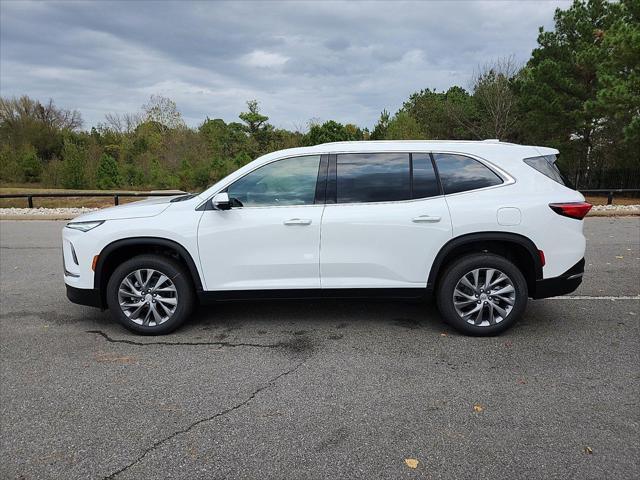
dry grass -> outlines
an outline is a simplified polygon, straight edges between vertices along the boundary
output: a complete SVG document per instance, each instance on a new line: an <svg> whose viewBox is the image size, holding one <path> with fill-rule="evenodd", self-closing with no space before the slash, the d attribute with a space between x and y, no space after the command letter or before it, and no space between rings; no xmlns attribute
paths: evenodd
<svg viewBox="0 0 640 480"><path fill-rule="evenodd" d="M640 197L623 197L619 195L614 195L613 200L613 205L636 205L640 204ZM586 201L594 205L607 205L607 196L600 196L586 195Z"/></svg>
<svg viewBox="0 0 640 480"><path fill-rule="evenodd" d="M33 198L33 204L35 208L40 207L50 208L73 207L103 208L114 205L114 197L69 197L67 198ZM16 186L10 186L8 187L0 187L0 194L27 193L35 193L41 194L48 193L66 193L70 194L77 193L134 193L135 191L129 190L125 191L121 190L77 190L46 188L39 188ZM14 198L12 199L0 199L0 208L7 208L11 207L24 208L28 207L28 202L26 198ZM128 203L144 199L146 197L120 197L120 204Z"/></svg>

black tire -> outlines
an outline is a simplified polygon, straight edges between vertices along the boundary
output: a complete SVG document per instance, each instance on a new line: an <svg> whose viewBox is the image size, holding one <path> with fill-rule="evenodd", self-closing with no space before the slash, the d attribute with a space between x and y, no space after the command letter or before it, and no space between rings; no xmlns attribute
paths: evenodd
<svg viewBox="0 0 640 480"><path fill-rule="evenodd" d="M476 336L490 336L500 334L518 321L524 312L528 301L528 292L526 280L518 267L506 258L498 255L487 253L478 253L464 256L448 265L439 280L436 294L438 308L445 322L464 334ZM506 316L496 324L483 326L470 323L459 314L454 304L454 291L458 283L463 277L474 270L483 268L496 269L504 273L510 280L515 291L515 300L511 309ZM475 304L471 304L468 308L475 308ZM506 306L502 302L500 306Z"/></svg>
<svg viewBox="0 0 640 480"><path fill-rule="evenodd" d="M149 254L134 257L124 262L117 267L109 279L106 292L107 303L112 316L127 329L142 335L160 335L172 332L186 321L195 306L195 294L190 275L181 263L168 256ZM152 269L167 276L175 286L177 302L175 309L168 319L154 326L138 324L127 316L123 311L119 303L118 292L122 281L130 274L140 269Z"/></svg>

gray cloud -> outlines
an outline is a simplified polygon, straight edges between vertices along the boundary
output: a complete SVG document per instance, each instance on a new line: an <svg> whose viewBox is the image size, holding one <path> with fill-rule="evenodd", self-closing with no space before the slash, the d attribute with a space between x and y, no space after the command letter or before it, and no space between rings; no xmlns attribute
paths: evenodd
<svg viewBox="0 0 640 480"><path fill-rule="evenodd" d="M247 99L257 98L275 125L288 128L305 124L309 118L333 119L372 127L383 107L394 112L412 92L425 88L445 89L454 84L466 86L475 67L490 60L513 54L518 61L525 61L535 46L539 26L551 27L555 7L568 5L564 0L541 2L363 2L162 2L141 1L119 2L0 2L0 90L3 97L25 94L45 100L51 97L61 106L80 109L87 127L102 121L105 112L134 112L154 93L174 98L190 126L199 124L206 116L235 120Z"/></svg>

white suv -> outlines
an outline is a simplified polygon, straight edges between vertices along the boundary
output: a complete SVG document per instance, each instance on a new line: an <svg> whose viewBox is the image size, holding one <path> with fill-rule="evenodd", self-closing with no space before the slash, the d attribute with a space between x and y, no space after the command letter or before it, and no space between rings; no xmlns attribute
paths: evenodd
<svg viewBox="0 0 640 480"><path fill-rule="evenodd" d="M196 305L227 299L270 298L364 297L421 298L434 293L443 319L465 334L490 335L504 331L523 314L529 297L540 298L573 292L583 280L585 243L582 220L591 207L581 194L567 187L554 163L558 150L488 141L369 141L336 143L279 151L260 157L199 194L151 199L81 215L63 228L64 277L70 301L110 309L115 319L130 330L143 334L167 334L185 321Z"/></svg>

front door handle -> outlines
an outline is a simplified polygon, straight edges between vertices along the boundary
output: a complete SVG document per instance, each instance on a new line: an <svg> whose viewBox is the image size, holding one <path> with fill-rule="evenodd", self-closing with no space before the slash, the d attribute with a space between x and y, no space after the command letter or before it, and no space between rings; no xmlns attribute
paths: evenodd
<svg viewBox="0 0 640 480"><path fill-rule="evenodd" d="M415 223L435 223L440 221L441 217L439 216L422 215L415 217L411 220Z"/></svg>
<svg viewBox="0 0 640 480"><path fill-rule="evenodd" d="M313 220L309 219L293 218L283 222L285 226L286 225L288 226L297 225L309 225L313 222L311 221Z"/></svg>

